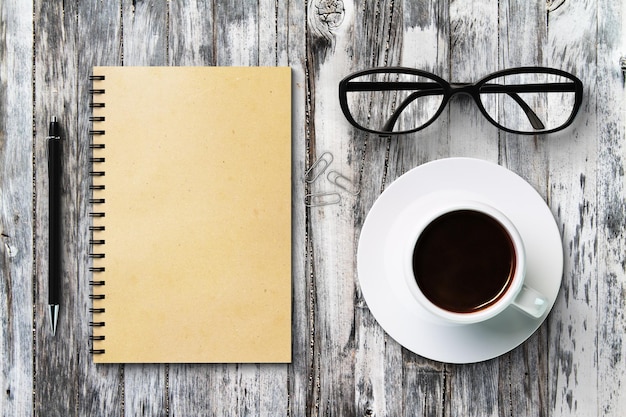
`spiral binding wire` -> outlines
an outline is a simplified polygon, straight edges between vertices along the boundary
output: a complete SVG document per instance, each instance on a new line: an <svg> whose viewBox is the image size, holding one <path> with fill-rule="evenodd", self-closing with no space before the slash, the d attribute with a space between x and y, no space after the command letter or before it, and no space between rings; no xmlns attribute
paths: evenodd
<svg viewBox="0 0 626 417"><path fill-rule="evenodd" d="M92 195L89 201L93 210L88 215L94 220L105 218L105 212L102 208L105 203L105 198L95 198L94 193L105 190L105 184L93 184L93 179L105 177L105 170L100 168L105 162L105 157L98 154L105 149L104 143L94 143L94 137L105 135L105 129L93 129L89 131L91 156L90 161L92 169L89 174L92 178L92 183L89 188ZM97 224L89 227L91 236L90 243L91 250L89 255L92 265L88 268L92 275L89 283L92 289L90 296L92 302L105 299L105 295L100 291L105 284L104 280L94 278L106 271L106 267L99 262L105 258L105 254L101 250L105 244L105 240L94 236L105 231L105 226ZM93 328L90 337L90 354L104 354L106 349L95 349L94 342L105 341L105 336L100 334L94 334L94 330L106 326L105 321L94 319L106 311L104 307L93 307L88 310L94 318L88 325ZM104 94L105 90L101 88L92 88L90 92L92 99L89 108L98 109L105 107L105 103L93 101L96 96ZM95 115L89 118L92 126L105 121L105 117ZM99 75L91 75L89 81L103 81L106 77ZM99 263L93 266L94 261Z"/></svg>

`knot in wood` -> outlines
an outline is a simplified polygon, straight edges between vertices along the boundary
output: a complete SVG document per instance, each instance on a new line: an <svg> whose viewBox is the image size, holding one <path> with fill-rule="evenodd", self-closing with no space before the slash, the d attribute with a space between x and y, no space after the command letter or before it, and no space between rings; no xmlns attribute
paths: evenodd
<svg viewBox="0 0 626 417"><path fill-rule="evenodd" d="M342 23L345 12L344 4L342 0L319 0L315 6L317 11L317 19L330 29L337 28Z"/></svg>
<svg viewBox="0 0 626 417"><path fill-rule="evenodd" d="M547 0L546 6L548 12L552 12L556 10L564 4L565 0Z"/></svg>

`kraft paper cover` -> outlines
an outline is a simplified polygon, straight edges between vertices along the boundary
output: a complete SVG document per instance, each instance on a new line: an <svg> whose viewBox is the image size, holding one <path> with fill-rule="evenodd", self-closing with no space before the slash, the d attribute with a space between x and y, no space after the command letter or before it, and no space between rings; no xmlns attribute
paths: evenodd
<svg viewBox="0 0 626 417"><path fill-rule="evenodd" d="M93 321L105 324L94 328L93 336L104 336L104 340L93 342L93 349L105 352L93 355L94 362L122 363L283 362L291 361L291 73L289 68L263 67L95 67L93 73L106 79L93 81L93 89L104 89L104 94L95 94L92 100L106 105L93 111L95 117L105 117L105 121L94 121L93 130L103 130L105 134L94 136L94 144L105 144L105 149L93 149L94 158L104 157L106 162L94 163L94 169L105 173L93 178L93 185L104 184L106 189L94 191L93 198L106 200L96 208L106 216L93 219L94 226L105 225L105 231L94 231L93 239L106 241L100 249L106 257L93 260L93 267L105 267L105 272L94 272L93 281L103 280L105 285L94 287L93 293L105 295L103 300L93 300Z"/></svg>

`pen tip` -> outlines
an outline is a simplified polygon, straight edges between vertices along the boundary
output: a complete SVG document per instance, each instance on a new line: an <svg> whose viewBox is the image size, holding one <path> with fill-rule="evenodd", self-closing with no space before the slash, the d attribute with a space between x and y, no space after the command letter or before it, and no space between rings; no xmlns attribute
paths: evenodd
<svg viewBox="0 0 626 417"><path fill-rule="evenodd" d="M57 335L56 334L57 324L58 320L59 304L55 305L51 304L50 306L49 304L50 314L50 322L53 336Z"/></svg>
<svg viewBox="0 0 626 417"><path fill-rule="evenodd" d="M51 122L53 123L56 123L57 122L57 118L58 117L54 116L51 118Z"/></svg>

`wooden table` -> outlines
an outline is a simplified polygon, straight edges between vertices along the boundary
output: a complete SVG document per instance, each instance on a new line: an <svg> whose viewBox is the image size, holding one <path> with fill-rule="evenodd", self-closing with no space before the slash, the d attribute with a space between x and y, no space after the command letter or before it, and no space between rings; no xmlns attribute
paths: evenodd
<svg viewBox="0 0 626 417"><path fill-rule="evenodd" d="M0 385L0 411L4 416L192 416L305 416L621 416L626 408L626 308L625 110L624 78L619 59L626 54L626 10L621 1L593 0L503 1L404 0L354 1L311 0L305 1L82 0L78 1L2 0L0 4ZM89 76L93 65L289 65L293 71L293 363L289 365L93 365L89 352L89 204ZM469 365L442 364L413 354L389 337L372 316L359 288L355 256L361 226L376 197L400 175L425 162L451 156L475 157L503 165L529 182L546 200L561 230L565 259L563 281L554 309L539 330L518 348L496 359ZM439 120L422 132L385 140L355 130L345 121L337 102L338 80L355 70L388 64L427 69L453 81L472 81L499 69L524 65L546 65L570 71L584 81L585 95L580 114L568 130L539 138L504 134L488 123L469 99L454 99ZM58 115L67 134L64 186L64 271L62 312L56 337L52 337L47 317L48 213L45 139L49 118ZM306 193L333 189L329 182L304 183L304 172L325 150L334 154L333 168L358 183L359 196L344 195L340 204L309 208L303 202Z"/></svg>

